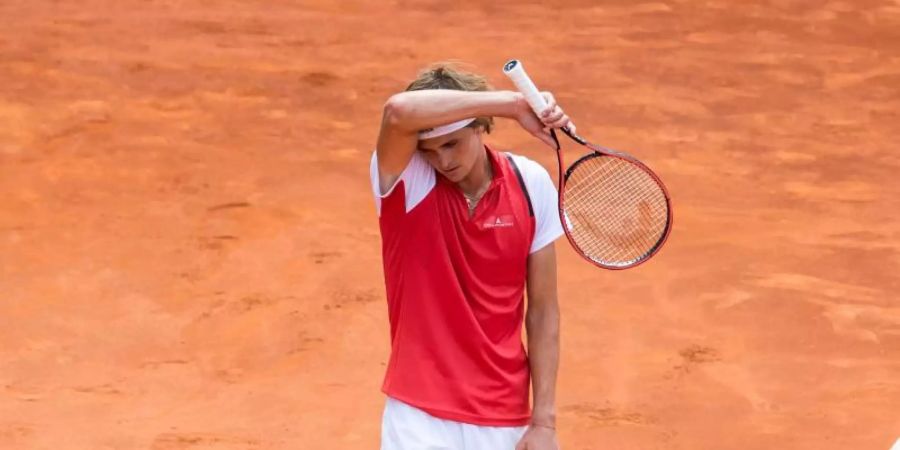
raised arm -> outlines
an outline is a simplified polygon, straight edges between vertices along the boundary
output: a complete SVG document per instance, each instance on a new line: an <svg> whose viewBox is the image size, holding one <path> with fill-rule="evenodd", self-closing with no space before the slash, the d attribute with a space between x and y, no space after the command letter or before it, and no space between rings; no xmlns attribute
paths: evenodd
<svg viewBox="0 0 900 450"><path fill-rule="evenodd" d="M488 116L514 118L527 130L552 145L552 140L542 129L543 124L533 114L520 93L509 91L466 91L435 89L403 92L390 97L384 106L381 127L376 148L379 173L379 179L382 195L396 181L416 150L419 131L425 129L450 123L467 118Z"/></svg>

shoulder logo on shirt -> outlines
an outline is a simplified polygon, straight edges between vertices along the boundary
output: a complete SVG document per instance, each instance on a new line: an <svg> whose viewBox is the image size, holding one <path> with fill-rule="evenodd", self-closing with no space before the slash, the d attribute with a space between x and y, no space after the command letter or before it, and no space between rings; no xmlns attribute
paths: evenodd
<svg viewBox="0 0 900 450"><path fill-rule="evenodd" d="M493 228L510 227L514 225L512 215L501 215L497 216L490 216L483 224L483 228Z"/></svg>

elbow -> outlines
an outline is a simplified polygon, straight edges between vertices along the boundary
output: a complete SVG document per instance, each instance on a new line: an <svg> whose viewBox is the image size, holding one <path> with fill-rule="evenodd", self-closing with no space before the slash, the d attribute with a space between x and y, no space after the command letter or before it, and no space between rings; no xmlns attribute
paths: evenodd
<svg viewBox="0 0 900 450"><path fill-rule="evenodd" d="M529 308L526 314L526 327L532 329L558 329L559 327L560 316L558 308L549 305L544 307L537 307Z"/></svg>
<svg viewBox="0 0 900 450"><path fill-rule="evenodd" d="M406 121L405 119L408 115L409 107L402 94L395 94L386 101L383 108L383 123L392 127L401 128Z"/></svg>

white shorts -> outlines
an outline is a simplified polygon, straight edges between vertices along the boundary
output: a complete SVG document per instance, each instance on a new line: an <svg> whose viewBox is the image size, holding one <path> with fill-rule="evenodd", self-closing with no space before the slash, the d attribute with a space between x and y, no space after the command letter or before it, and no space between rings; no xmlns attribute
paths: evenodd
<svg viewBox="0 0 900 450"><path fill-rule="evenodd" d="M381 450L514 450L517 443L527 429L527 426L481 426L437 418L417 408L388 396L383 414L381 436Z"/></svg>

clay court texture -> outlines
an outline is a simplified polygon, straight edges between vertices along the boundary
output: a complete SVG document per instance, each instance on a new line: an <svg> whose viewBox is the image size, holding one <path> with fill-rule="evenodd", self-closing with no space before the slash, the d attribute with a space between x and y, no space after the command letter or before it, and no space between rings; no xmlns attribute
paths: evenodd
<svg viewBox="0 0 900 450"><path fill-rule="evenodd" d="M375 449L384 398L379 389L390 346L378 228L367 172L384 102L428 63L446 59L464 60L502 89L512 88L499 69L508 58L520 58L540 87L553 92L587 138L637 155L665 179L674 200L675 228L666 246L651 262L624 272L602 271L579 259L564 240L557 242L563 342L558 390L559 435L564 449L888 450L900 434L900 150L900 2L893 0L825 1L709 1L427 2L3 0L0 8L0 449ZM555 176L554 153L508 120L500 120L487 142L538 160Z"/></svg>

